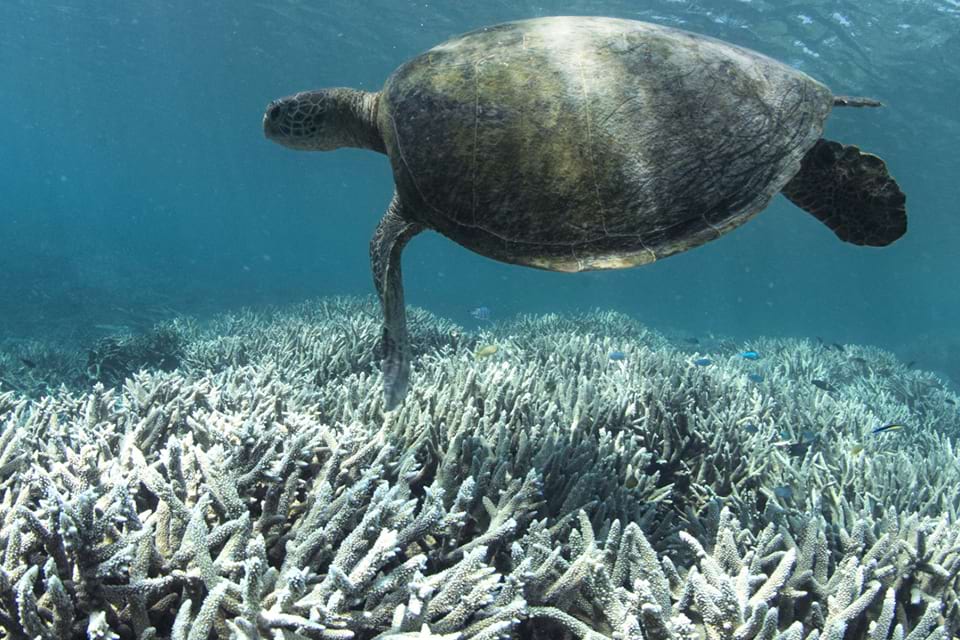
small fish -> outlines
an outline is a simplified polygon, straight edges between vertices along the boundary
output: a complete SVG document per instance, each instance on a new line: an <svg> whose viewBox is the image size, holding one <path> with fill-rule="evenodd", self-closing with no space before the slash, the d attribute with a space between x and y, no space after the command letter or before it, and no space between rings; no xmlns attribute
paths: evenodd
<svg viewBox="0 0 960 640"><path fill-rule="evenodd" d="M791 499L793 496L793 489L789 486L784 485L773 488L773 492L776 497L783 499Z"/></svg>
<svg viewBox="0 0 960 640"><path fill-rule="evenodd" d="M816 379L810 381L812 384L820 389L829 392L833 392L837 390L834 387L825 381Z"/></svg>
<svg viewBox="0 0 960 640"><path fill-rule="evenodd" d="M948 404L953 405L955 406L957 404L956 401L948 397L943 400Z"/></svg>
<svg viewBox="0 0 960 640"><path fill-rule="evenodd" d="M905 364L905 366L909 369L913 369L917 363L917 361L916 360L912 360Z"/></svg>
<svg viewBox="0 0 960 640"><path fill-rule="evenodd" d="M807 451L811 448L812 441L808 442L800 441L788 445L786 449L789 455L800 458L806 455Z"/></svg>
<svg viewBox="0 0 960 640"><path fill-rule="evenodd" d="M764 380L764 376L758 373L750 373L746 376L749 380L755 383L762 383Z"/></svg>
<svg viewBox="0 0 960 640"><path fill-rule="evenodd" d="M856 456L860 454L864 449L864 445L860 444L857 444L852 447L851 446L850 453L851 455Z"/></svg>
<svg viewBox="0 0 960 640"><path fill-rule="evenodd" d="M29 359L24 357L19 358L23 365L31 369L35 368L37 366L35 362Z"/></svg>
<svg viewBox="0 0 960 640"><path fill-rule="evenodd" d="M803 430L800 435L800 442L813 442L819 438L818 434L810 430Z"/></svg>
<svg viewBox="0 0 960 640"><path fill-rule="evenodd" d="M491 344L480 347L474 354L476 359L483 359L493 355L498 352L498 346L494 344Z"/></svg>
<svg viewBox="0 0 960 640"><path fill-rule="evenodd" d="M470 315L474 318L481 321L486 321L490 320L491 316L491 311L488 307L484 306L480 306L470 311Z"/></svg>
<svg viewBox="0 0 960 640"><path fill-rule="evenodd" d="M753 360L758 360L760 357L759 353L753 350L749 350L743 352L738 355L744 359Z"/></svg>
<svg viewBox="0 0 960 640"><path fill-rule="evenodd" d="M608 354L608 358L612 361L621 361L625 360L627 356L626 353L618 350L614 350L616 351L612 351Z"/></svg>
<svg viewBox="0 0 960 640"><path fill-rule="evenodd" d="M743 426L745 431L750 434L755 434L759 432L759 428L755 424L751 423L747 423Z"/></svg>
<svg viewBox="0 0 960 640"><path fill-rule="evenodd" d="M697 359L693 361L693 364L703 367L708 366L712 364L712 360L706 357L702 357Z"/></svg>
<svg viewBox="0 0 960 640"><path fill-rule="evenodd" d="M832 344L833 348L842 353L845 351L844 347L840 344L836 342Z"/></svg>
<svg viewBox="0 0 960 640"><path fill-rule="evenodd" d="M685 342L692 345L696 345L700 344L700 340L698 338L694 337L688 337L684 339Z"/></svg>
<svg viewBox="0 0 960 640"><path fill-rule="evenodd" d="M878 427L872 430L872 434L878 434L882 433L889 432L899 431L905 428L905 425L898 423L891 423L886 425Z"/></svg>

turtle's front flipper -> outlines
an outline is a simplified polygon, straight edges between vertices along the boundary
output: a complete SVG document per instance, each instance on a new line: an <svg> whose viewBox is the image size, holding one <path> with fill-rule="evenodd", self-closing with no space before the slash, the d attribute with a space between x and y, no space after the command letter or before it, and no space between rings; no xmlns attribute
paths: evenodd
<svg viewBox="0 0 960 640"><path fill-rule="evenodd" d="M840 239L857 245L885 246L896 240L906 232L905 196L894 179L889 174L883 160L852 145L845 145L821 138L804 156L800 170L783 189L783 194L796 205L812 214L834 231Z"/></svg>
<svg viewBox="0 0 960 640"><path fill-rule="evenodd" d="M382 307L384 318L382 345L385 402L387 411L395 408L405 396L408 387L410 366L401 269L401 253L406 243L423 228L403 219L401 202L395 193L392 201L371 239L370 250L373 274Z"/></svg>

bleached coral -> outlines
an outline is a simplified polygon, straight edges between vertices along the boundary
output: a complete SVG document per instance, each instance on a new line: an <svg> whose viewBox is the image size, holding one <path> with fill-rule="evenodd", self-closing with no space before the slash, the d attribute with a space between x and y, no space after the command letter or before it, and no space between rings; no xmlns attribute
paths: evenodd
<svg viewBox="0 0 960 640"><path fill-rule="evenodd" d="M933 638L957 631L960 542L955 526L960 474L954 450L955 421L936 402L949 393L921 374L906 372L880 352L850 347L843 353L793 341L761 341L763 385L745 382L746 364L726 345L711 353L715 367L695 367L689 354L620 315L599 313L573 318L524 318L479 337L415 312L417 366L412 394L400 410L383 416L373 350L379 333L373 304L343 298L284 313L223 318L210 327L179 321L184 365L177 373L140 372L120 387L28 400L10 393L0 395L0 625L11 638L421 638L814 638ZM888 417L908 420L913 428L893 441L866 435L874 423ZM479 341L499 344L497 357L478 361L471 355ZM830 378L838 390L830 393L809 385L809 376ZM852 365L873 374L847 375L845 359L861 358ZM614 347L628 354L622 363L606 358Z"/></svg>

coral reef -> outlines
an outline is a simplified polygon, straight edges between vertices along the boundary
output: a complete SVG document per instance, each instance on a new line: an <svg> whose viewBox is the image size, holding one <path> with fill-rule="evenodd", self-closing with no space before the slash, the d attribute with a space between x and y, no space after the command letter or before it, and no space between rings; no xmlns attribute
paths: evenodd
<svg viewBox="0 0 960 640"><path fill-rule="evenodd" d="M116 386L135 373L143 369L170 371L176 369L181 363L183 349L181 332L177 331L174 324L167 323L156 326L149 332L133 335L118 335L101 338L87 353L86 374L90 381L102 383L109 386Z"/></svg>
<svg viewBox="0 0 960 640"><path fill-rule="evenodd" d="M83 364L84 356L75 349L60 343L47 343L36 340L19 340L7 339L0 342L0 392L15 390L20 394L37 398L54 392L62 386L80 390L89 384Z"/></svg>
<svg viewBox="0 0 960 640"><path fill-rule="evenodd" d="M135 372L118 387L60 391L35 400L14 392L0 393L0 624L9 638L456 639L530 638L653 639L920 639L949 637L959 630L960 530L955 526L960 499L956 398L934 376L906 368L880 350L852 345L829 349L805 341L761 340L749 345L699 345L693 354L621 315L597 312L576 317L522 317L474 336L421 310L411 313L416 358L413 390L401 409L384 415L373 351L379 335L377 308L370 300L336 299L278 312L227 315L207 325L179 319L168 326L180 350L178 370ZM896 420L909 426L896 433L872 434L874 426ZM477 360L473 352L485 343L499 345L495 356ZM757 362L738 356L746 347L760 352ZM699 367L692 360L705 354L713 364Z"/></svg>
<svg viewBox="0 0 960 640"><path fill-rule="evenodd" d="M0 391L14 390L23 395L36 398L56 392L61 386L78 391L84 390L96 382L109 386L121 385L126 378L143 369L150 370L171 371L180 366L183 355L183 340L185 336L176 322L165 322L157 325L145 332L134 333L121 326L101 325L114 332L90 342L87 348L78 351L76 343L62 341L46 343L35 340L7 340L0 344Z"/></svg>

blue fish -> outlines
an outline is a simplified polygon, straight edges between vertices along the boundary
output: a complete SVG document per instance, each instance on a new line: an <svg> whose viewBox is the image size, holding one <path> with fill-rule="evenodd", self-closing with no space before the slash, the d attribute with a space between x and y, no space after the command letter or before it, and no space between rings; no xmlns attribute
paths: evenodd
<svg viewBox="0 0 960 640"><path fill-rule="evenodd" d="M484 306L480 306L470 311L470 315L474 318L481 321L485 321L490 320L491 316L491 311L488 307Z"/></svg>
<svg viewBox="0 0 960 640"><path fill-rule="evenodd" d="M739 354L742 358L750 360L757 360L761 357L758 352L751 350L745 351Z"/></svg>
<svg viewBox="0 0 960 640"><path fill-rule="evenodd" d="M627 356L626 353L618 350L610 352L608 356L610 360L615 361L621 361L625 360Z"/></svg>
<svg viewBox="0 0 960 640"><path fill-rule="evenodd" d="M774 487L773 492L776 497L783 499L791 499L793 496L793 491L791 487L785 485L783 486Z"/></svg>
<svg viewBox="0 0 960 640"><path fill-rule="evenodd" d="M759 432L759 428L755 424L751 423L747 423L743 426L745 431L750 434L755 434Z"/></svg>
<svg viewBox="0 0 960 640"><path fill-rule="evenodd" d="M702 357L695 360L693 362L695 365L703 367L708 366L712 364L712 360L706 357Z"/></svg>
<svg viewBox="0 0 960 640"><path fill-rule="evenodd" d="M762 383L764 380L764 376L758 373L750 373L746 376L749 380L755 383Z"/></svg>

